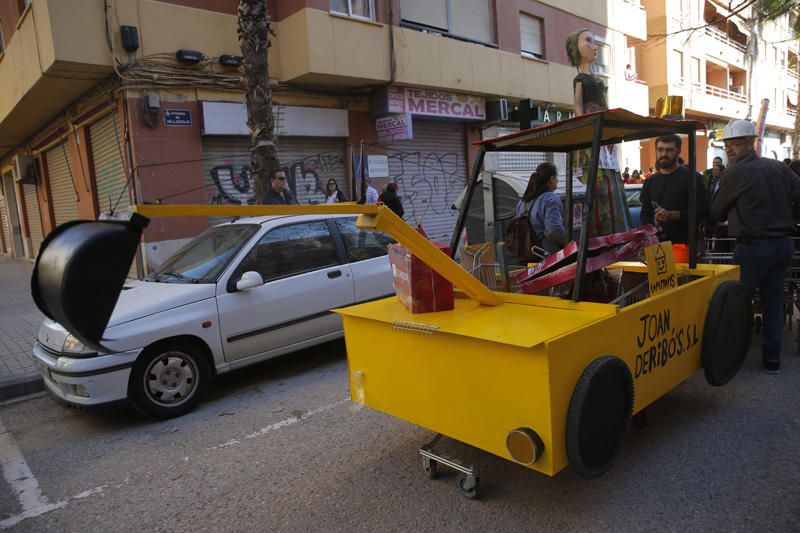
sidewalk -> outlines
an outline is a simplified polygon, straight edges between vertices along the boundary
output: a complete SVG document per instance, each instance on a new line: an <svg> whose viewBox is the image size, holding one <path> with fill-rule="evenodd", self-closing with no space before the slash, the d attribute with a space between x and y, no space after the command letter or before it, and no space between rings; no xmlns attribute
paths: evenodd
<svg viewBox="0 0 800 533"><path fill-rule="evenodd" d="M11 258L5 255L0 255L0 400L44 389L44 385L41 377L34 367L31 352L41 323L44 317L38 310L32 300L30 293L30 278L33 266L29 261Z"/></svg>

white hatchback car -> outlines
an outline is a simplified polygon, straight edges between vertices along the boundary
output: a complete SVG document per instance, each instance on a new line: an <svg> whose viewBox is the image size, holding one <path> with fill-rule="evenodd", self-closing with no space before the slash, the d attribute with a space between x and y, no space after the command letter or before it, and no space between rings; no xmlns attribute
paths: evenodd
<svg viewBox="0 0 800 533"><path fill-rule="evenodd" d="M125 284L106 329L103 344L112 351L100 354L86 348L55 321L44 320L33 350L34 361L42 374L48 391L58 401L71 406L86 407L126 401L146 415L163 418L183 415L199 403L215 375L343 336L341 318L329 310L392 295L394 291L386 246L393 240L385 234L362 232L355 227L356 217L341 214L245 218L214 226L183 247L144 280Z"/></svg>

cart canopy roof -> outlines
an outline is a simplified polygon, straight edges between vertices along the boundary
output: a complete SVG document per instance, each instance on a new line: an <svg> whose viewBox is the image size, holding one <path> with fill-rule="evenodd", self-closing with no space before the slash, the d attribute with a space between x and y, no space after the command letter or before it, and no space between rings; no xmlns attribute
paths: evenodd
<svg viewBox="0 0 800 533"><path fill-rule="evenodd" d="M488 151L502 151L567 152L591 147L597 122L601 120L603 127L600 144L604 145L650 138L668 134L693 134L697 129L704 130L705 126L702 122L683 120L671 120L641 116L624 109L612 109L583 115L551 124L547 124L530 129L473 143L484 147Z"/></svg>

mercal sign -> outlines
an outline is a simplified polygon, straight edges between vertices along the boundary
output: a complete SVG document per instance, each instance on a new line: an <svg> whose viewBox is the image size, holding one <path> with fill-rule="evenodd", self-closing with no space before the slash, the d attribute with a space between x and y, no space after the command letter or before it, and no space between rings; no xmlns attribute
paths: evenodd
<svg viewBox="0 0 800 533"><path fill-rule="evenodd" d="M485 101L482 97L435 90L392 87L387 90L387 105L389 113L409 113L413 115L432 116L462 120L485 121Z"/></svg>

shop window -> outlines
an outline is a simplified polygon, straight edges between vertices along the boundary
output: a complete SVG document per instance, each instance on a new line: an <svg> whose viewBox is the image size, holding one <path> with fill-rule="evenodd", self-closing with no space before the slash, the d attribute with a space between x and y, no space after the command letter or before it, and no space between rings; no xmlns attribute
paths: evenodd
<svg viewBox="0 0 800 533"><path fill-rule="evenodd" d="M521 51L522 55L543 59L545 58L544 51L543 22L541 18L521 13L520 18Z"/></svg>
<svg viewBox="0 0 800 533"><path fill-rule="evenodd" d="M356 218L336 218L336 222L340 234L342 238L349 261L354 262L387 255L387 246L395 241L386 234L379 232L367 232L360 230L355 226Z"/></svg>
<svg viewBox="0 0 800 533"><path fill-rule="evenodd" d="M336 252L326 221L319 221L283 226L269 231L249 253L237 270L241 272L252 270L258 272L265 281L282 278L331 266L338 264Z"/></svg>
<svg viewBox="0 0 800 533"><path fill-rule="evenodd" d="M373 0L331 0L331 11L353 17L374 20L374 11Z"/></svg>
<svg viewBox="0 0 800 533"><path fill-rule="evenodd" d="M400 14L403 25L429 32L436 33L465 40L489 44L494 44L491 10L492 0L459 0L455 2L451 0L400 0Z"/></svg>

